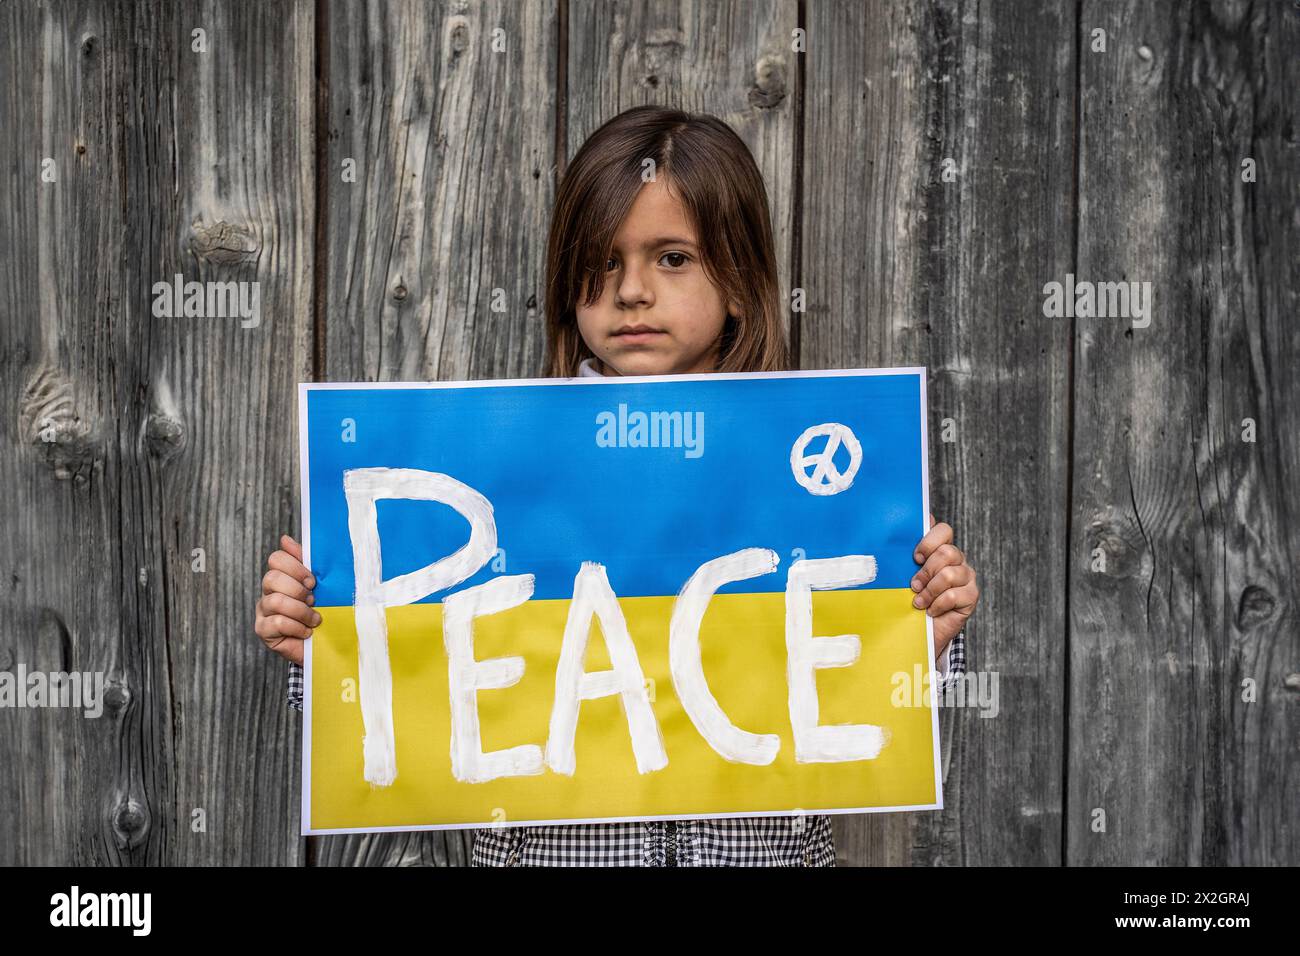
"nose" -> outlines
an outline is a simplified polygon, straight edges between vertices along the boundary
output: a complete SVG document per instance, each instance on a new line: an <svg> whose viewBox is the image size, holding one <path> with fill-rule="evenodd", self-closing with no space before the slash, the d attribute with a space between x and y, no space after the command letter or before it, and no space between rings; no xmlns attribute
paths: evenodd
<svg viewBox="0 0 1300 956"><path fill-rule="evenodd" d="M635 263L624 264L619 281L615 290L615 299L616 305L627 307L650 304L653 297L649 285L641 268Z"/></svg>

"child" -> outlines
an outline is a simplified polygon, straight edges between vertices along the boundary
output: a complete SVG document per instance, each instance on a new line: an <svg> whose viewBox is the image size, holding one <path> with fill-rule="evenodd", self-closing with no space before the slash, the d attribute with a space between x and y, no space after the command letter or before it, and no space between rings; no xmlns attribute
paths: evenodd
<svg viewBox="0 0 1300 956"><path fill-rule="evenodd" d="M711 116L647 106L627 110L599 128L575 155L557 193L549 240L546 309L548 328L547 371L553 377L787 370L789 360L781 323L782 309L765 186L748 148L726 124ZM809 815L484 829L475 833L474 865L835 865L829 817ZM913 557L921 567L912 582L915 606L932 615L939 673L946 689L964 673L964 643L960 631L979 599L974 573L954 544L952 528L932 520ZM286 535L270 558L256 612L256 631L268 647L290 660L290 704L301 710L303 644L321 618L312 608L314 580L302 563L301 547Z"/></svg>

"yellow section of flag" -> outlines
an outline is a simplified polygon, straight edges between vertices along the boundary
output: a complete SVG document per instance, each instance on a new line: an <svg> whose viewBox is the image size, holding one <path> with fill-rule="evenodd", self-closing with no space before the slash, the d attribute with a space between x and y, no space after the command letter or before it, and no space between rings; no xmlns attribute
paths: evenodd
<svg viewBox="0 0 1300 956"><path fill-rule="evenodd" d="M767 767L730 762L715 752L695 728L674 690L669 668L668 633L675 597L619 598L669 758L667 768L642 775L637 771L622 702L618 696L582 701L576 739L576 769L572 777L550 771L475 784L458 782L452 774L450 697L441 604L415 604L387 610L398 777L390 787L375 787L363 780L363 726L357 686L357 640L352 607L319 608L323 620L312 638L310 726L311 831L355 828L489 825L647 817L898 808L927 809L937 805L937 715L922 676L931 673L925 615L910 605L914 594L905 588L813 592L813 635L859 634L862 652L855 664L816 671L821 724L873 724L885 728L887 742L877 759L831 763L797 763L788 702L784 593L716 594L699 630L703 669L712 694L734 725L753 734L778 734L781 750ZM477 693L484 752L531 743L545 749L555 690L555 673L570 600L536 600L474 621L475 658L522 656L525 675L515 686ZM598 620L593 619L585 669L595 671L611 667Z"/></svg>

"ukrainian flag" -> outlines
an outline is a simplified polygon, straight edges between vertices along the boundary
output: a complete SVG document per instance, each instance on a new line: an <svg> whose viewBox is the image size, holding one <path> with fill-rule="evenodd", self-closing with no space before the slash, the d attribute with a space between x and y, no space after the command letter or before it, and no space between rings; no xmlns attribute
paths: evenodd
<svg viewBox="0 0 1300 956"><path fill-rule="evenodd" d="M928 617L912 607L913 552L925 529L928 509L924 369L901 369L394 385L303 385L300 394L304 529L322 623L309 643L303 810L304 832L510 825L550 821L924 809L941 806L937 709L915 682L934 668ZM533 594L526 603L473 620L475 659L522 657L525 670L515 685L476 693L483 752L547 743L561 646L578 571L585 561L601 564L626 621L668 762L662 769L639 774L623 699L617 694L580 702L572 775L550 770L470 784L452 775L450 686L441 604L448 596L506 575L533 575ZM366 782L359 678L355 567L343 477L348 471L381 467L443 473L490 501L497 548L485 566L450 588L386 611L396 777L385 787ZM812 636L859 635L861 651L855 663L815 671L819 724L881 727L885 744L874 758L824 762L797 760L787 670L787 576L795 561L870 554L877 570L869 584L812 592ZM710 601L699 631L700 656L709 691L735 727L780 738L779 751L765 766L727 760L709 746L678 697L669 668L669 625L677 595L700 566L723 555L752 548L771 549L778 562L774 572L723 585ZM420 569L465 547L471 528L461 513L437 501L379 500L376 507L384 581ZM585 659L587 673L612 667L599 621L593 618Z"/></svg>

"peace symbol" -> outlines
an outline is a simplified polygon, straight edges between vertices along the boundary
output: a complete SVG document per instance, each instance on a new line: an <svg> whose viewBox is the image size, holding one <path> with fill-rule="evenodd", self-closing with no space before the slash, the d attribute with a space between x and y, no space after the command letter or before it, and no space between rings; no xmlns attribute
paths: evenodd
<svg viewBox="0 0 1300 956"><path fill-rule="evenodd" d="M824 423L807 428L793 445L790 458L792 471L796 481L814 495L835 495L851 486L861 463L862 455L861 446L850 428L840 423ZM850 462L848 470L841 474L834 462L834 455L842 443L849 450ZM821 452L808 455L802 454L812 438L826 436L826 445ZM809 465L815 466L811 474L806 471Z"/></svg>

